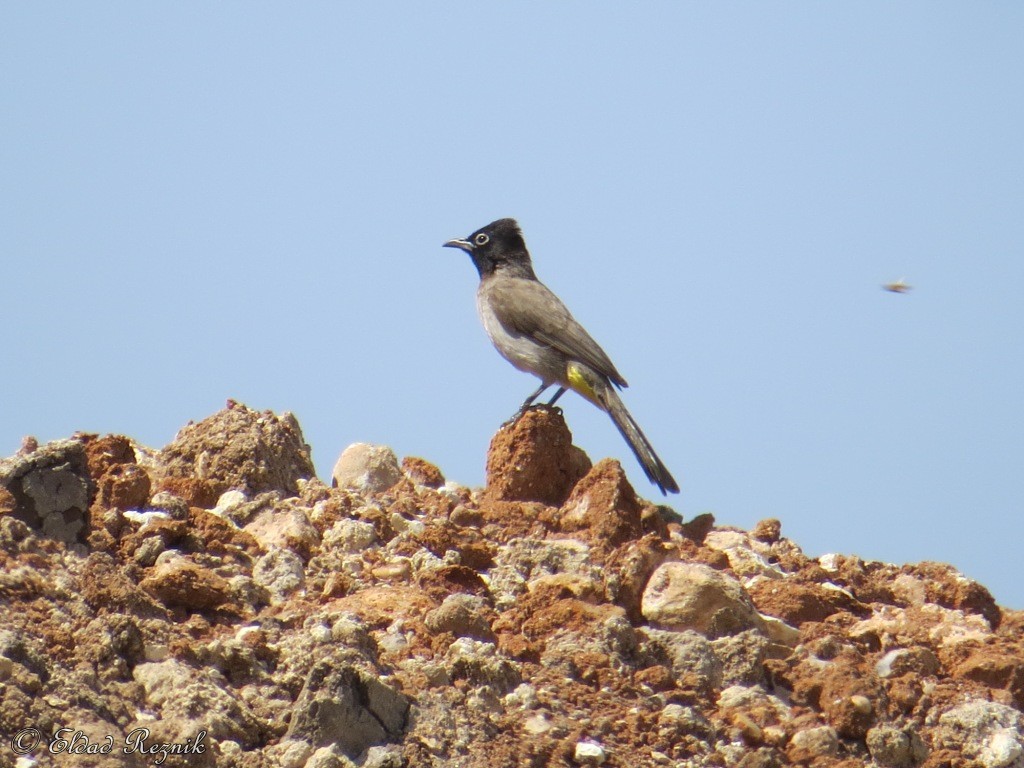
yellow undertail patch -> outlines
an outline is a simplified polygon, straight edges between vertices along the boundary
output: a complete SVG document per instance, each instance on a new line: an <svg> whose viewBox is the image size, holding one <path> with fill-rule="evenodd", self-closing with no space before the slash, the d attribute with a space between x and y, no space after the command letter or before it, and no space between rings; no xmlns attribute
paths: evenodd
<svg viewBox="0 0 1024 768"><path fill-rule="evenodd" d="M588 379L586 371L576 363L569 363L567 370L567 377L570 388L600 408L604 408L599 399L597 393Z"/></svg>

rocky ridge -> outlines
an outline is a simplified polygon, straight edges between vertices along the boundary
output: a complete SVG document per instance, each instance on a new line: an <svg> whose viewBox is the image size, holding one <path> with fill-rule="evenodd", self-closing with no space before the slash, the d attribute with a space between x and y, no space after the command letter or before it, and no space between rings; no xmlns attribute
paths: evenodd
<svg viewBox="0 0 1024 768"><path fill-rule="evenodd" d="M536 409L496 434L487 459L487 487L475 490L446 481L439 469L421 458L398 459L389 448L357 444L344 451L330 487L317 479L297 420L229 402L227 409L183 429L164 450L150 450L124 436L83 434L40 446L29 440L0 470L0 766L214 766L312 768L432 766L816 766L1024 768L1024 613L1001 610L985 588L938 562L899 566L840 555L809 558L768 519L749 531L717 526L710 514L688 520L638 497L615 460L592 462L576 447L558 410Z"/></svg>

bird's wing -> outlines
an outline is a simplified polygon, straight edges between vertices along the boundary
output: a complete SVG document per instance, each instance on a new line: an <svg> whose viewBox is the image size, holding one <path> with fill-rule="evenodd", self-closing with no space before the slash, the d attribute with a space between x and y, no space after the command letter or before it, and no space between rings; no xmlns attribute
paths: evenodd
<svg viewBox="0 0 1024 768"><path fill-rule="evenodd" d="M491 303L499 320L509 330L531 337L536 341L558 350L570 358L583 363L611 380L616 386L627 387L627 383L601 347L574 318L558 297L539 281L522 279L506 279L494 283L490 288Z"/></svg>

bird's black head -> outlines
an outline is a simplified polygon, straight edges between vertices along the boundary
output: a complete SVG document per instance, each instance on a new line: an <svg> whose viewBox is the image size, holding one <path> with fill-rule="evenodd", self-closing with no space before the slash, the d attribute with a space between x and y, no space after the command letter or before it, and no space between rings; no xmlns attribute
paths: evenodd
<svg viewBox="0 0 1024 768"><path fill-rule="evenodd" d="M453 247L469 253L482 279L499 271L514 276L535 279L529 253L517 222L510 218L504 218L493 222L477 230L465 239L455 239L444 243L444 247Z"/></svg>

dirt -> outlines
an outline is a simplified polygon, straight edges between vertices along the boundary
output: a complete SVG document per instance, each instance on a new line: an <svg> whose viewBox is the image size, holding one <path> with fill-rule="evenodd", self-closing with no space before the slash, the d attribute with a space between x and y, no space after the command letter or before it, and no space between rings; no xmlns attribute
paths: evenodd
<svg viewBox="0 0 1024 768"><path fill-rule="evenodd" d="M333 487L317 479L297 420L230 402L226 409L184 428L169 447L154 451L122 435L80 435L41 446L30 440L0 466L0 766L369 766L738 766L1024 767L1024 613L1001 609L986 589L943 563L885 564L842 555L807 558L777 520L762 520L750 532L718 525L709 514L689 521L637 495L614 459L593 463L575 446L559 410L538 408L499 430L490 448L485 489L460 487L426 459L363 450L391 468L385 483L352 453Z"/></svg>

